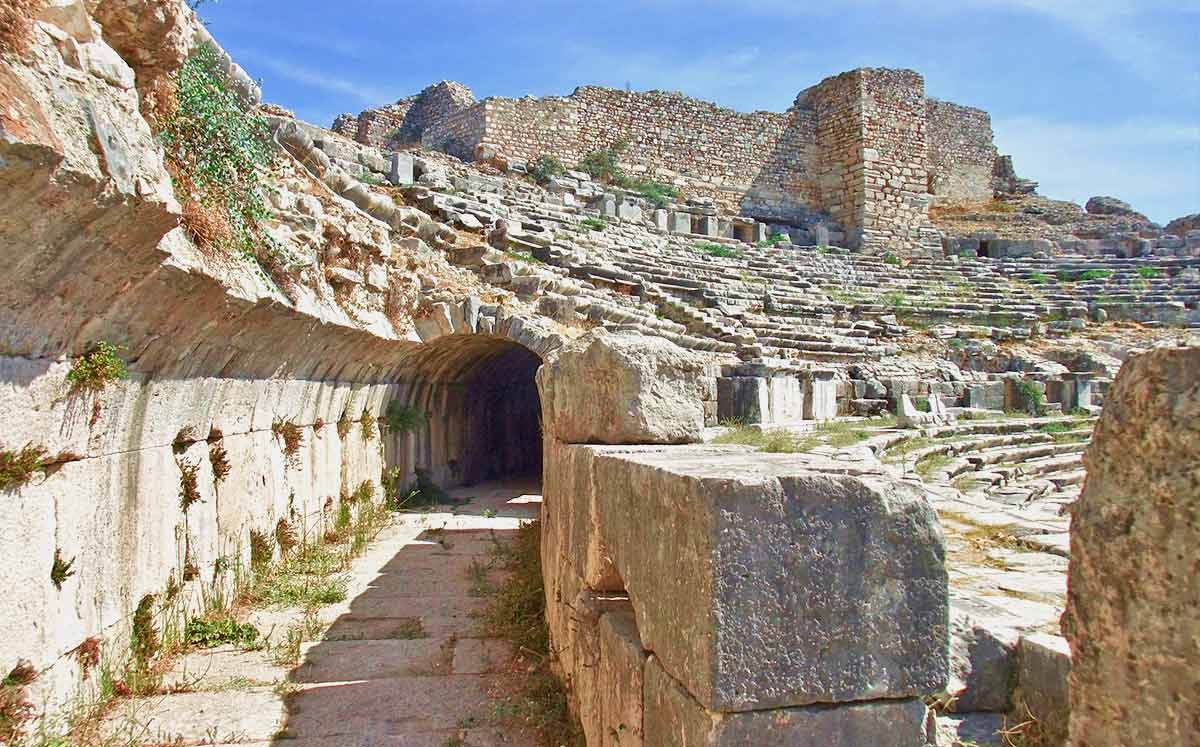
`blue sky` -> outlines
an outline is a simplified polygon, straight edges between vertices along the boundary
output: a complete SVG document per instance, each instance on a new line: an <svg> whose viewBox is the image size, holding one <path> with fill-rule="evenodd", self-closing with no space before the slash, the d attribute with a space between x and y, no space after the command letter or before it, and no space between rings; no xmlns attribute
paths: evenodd
<svg viewBox="0 0 1200 747"><path fill-rule="evenodd" d="M1041 182L1043 195L1082 202L1096 193L1122 197L1160 223L1200 208L1200 0L827 0L815 4L796 0L609 0L593 3L534 0L437 0L430 2L283 0L209 0L200 10L214 36L263 86L265 99L292 109L303 119L327 126L338 113L386 104L444 78L467 84L477 96L564 95L581 84L676 90L741 110L786 110L798 92L826 76L858 66L908 67L923 73L928 95L989 110L1000 150L1013 155L1018 173Z"/></svg>

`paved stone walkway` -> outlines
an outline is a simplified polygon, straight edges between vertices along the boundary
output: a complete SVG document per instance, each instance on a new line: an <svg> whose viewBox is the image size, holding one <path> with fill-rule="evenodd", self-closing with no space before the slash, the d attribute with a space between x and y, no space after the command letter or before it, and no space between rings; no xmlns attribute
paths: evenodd
<svg viewBox="0 0 1200 747"><path fill-rule="evenodd" d="M536 517L540 500L538 483L497 483L452 491L452 497L472 499L450 511L400 515L350 567L347 601L322 608L301 649L300 664L292 669L274 664L271 651L245 651L227 646L182 656L163 684L167 694L124 702L110 715L111 725L131 743L282 745L293 747L444 747L536 744L530 735L514 733L497 722L491 694L512 689L509 648L502 641L488 639L471 613L484 607L485 601L472 592L471 563L487 563L494 542L507 540L520 521ZM285 638L288 627L304 618L301 610L257 610L248 620L276 644Z"/></svg>

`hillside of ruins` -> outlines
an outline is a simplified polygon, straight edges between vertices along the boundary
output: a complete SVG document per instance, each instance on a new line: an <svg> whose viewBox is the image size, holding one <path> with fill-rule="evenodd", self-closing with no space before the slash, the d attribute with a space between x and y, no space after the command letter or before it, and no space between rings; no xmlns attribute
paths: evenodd
<svg viewBox="0 0 1200 747"><path fill-rule="evenodd" d="M886 747L1193 745L1200 736L1200 214L1158 224L1116 196L1057 201L997 147L987 111L929 96L919 71L862 67L798 85L787 110L743 112L674 92L581 86L563 97L482 98L451 80L330 122L304 122L248 75L183 0L0 0L0 583L0 744L13 747L170 745L699 747L711 745Z"/></svg>

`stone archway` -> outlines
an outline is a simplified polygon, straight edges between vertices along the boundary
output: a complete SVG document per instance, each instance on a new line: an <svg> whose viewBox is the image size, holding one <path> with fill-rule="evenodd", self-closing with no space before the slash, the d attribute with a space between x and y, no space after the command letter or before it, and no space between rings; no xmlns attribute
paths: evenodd
<svg viewBox="0 0 1200 747"><path fill-rule="evenodd" d="M514 317L498 318L494 324L470 324L471 316L447 305L442 325L418 325L423 342L404 355L398 370L400 382L388 407L420 414L420 424L408 431L389 434L385 441L385 462L408 476L422 469L438 484L447 487L511 478L541 478L542 452L541 411L535 376L545 355L562 344L562 338L546 329L539 321Z"/></svg>

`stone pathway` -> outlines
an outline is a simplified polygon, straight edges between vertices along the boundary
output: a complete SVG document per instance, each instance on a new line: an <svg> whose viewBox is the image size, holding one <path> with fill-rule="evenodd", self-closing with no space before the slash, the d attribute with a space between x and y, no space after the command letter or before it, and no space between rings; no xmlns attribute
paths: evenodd
<svg viewBox="0 0 1200 747"><path fill-rule="evenodd" d="M495 541L506 541L521 521L537 517L541 491L536 481L486 484L452 491L452 498L472 500L449 511L400 515L350 567L347 600L320 609L300 650L300 664L293 668L277 665L270 650L244 651L230 646L191 653L180 658L164 683L164 695L122 702L110 716L110 725L127 744L285 745L297 747L452 747L536 744L531 736L514 732L497 722L491 693L512 690L509 649L503 641L488 638L471 614L487 604L472 589L472 562L487 563ZM285 641L288 628L306 620L300 609L257 610L248 619L276 645Z"/></svg>

